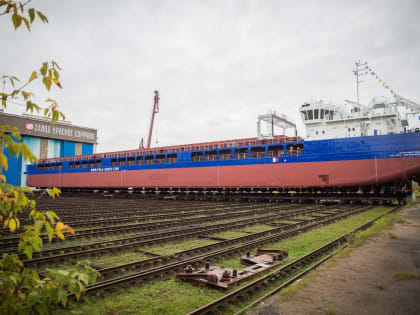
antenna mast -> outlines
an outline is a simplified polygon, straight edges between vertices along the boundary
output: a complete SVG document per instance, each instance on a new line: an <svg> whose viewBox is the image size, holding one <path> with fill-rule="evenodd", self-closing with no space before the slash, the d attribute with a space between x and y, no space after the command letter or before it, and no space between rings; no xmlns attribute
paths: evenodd
<svg viewBox="0 0 420 315"><path fill-rule="evenodd" d="M360 60L359 61L355 63L356 67L356 70L353 70L354 75L356 76L357 94L357 103L361 103L359 101L359 84L363 82L364 81L359 80L359 77L367 74L368 73L367 68L368 68L367 63L368 62L361 63Z"/></svg>

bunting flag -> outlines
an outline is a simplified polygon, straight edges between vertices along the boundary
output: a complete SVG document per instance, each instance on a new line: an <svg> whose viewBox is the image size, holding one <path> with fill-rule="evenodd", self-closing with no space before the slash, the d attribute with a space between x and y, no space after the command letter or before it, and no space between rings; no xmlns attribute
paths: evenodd
<svg viewBox="0 0 420 315"><path fill-rule="evenodd" d="M390 89L390 92L392 94L396 94L394 90L389 88L389 84L388 86L385 81L376 74L371 67L368 66L367 65L365 69L369 71L372 76L375 76L376 80L378 80L379 83L382 83L382 86L386 89Z"/></svg>

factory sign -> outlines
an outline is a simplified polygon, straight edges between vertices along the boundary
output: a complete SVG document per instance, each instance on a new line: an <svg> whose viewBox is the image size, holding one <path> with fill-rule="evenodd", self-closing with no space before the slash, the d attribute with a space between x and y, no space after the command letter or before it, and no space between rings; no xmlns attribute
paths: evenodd
<svg viewBox="0 0 420 315"><path fill-rule="evenodd" d="M58 122L54 124L44 119L0 113L0 125L10 125L18 128L22 135L27 135L47 138L80 142L85 143L91 143L93 144L97 142L97 130L83 127L75 126L69 123Z"/></svg>

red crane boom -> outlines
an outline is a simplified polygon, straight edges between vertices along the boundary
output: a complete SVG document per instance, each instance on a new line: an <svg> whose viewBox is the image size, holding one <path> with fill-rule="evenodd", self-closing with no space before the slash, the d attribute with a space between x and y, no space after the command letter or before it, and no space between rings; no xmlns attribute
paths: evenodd
<svg viewBox="0 0 420 315"><path fill-rule="evenodd" d="M154 91L155 95L154 98L154 102L149 130L147 144L146 148L149 149L151 144L152 135L154 123L155 114L159 112L159 93L158 91ZM140 149L144 148L143 143L143 138L142 138L140 143L139 148Z"/></svg>

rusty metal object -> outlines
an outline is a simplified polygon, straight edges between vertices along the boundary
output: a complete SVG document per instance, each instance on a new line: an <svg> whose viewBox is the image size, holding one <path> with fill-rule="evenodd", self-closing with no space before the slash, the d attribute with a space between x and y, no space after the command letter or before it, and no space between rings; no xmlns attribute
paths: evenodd
<svg viewBox="0 0 420 315"><path fill-rule="evenodd" d="M184 273L180 273L175 277L178 279L192 282L197 285L202 286L207 286L225 290L236 284L241 282L282 263L288 256L288 252L281 250L260 249L259 247L253 256L249 251L246 256L241 257L241 262L251 266L249 266L241 270L232 269L215 266L210 266L209 262L206 262L205 267L194 271L191 265L189 265L184 269Z"/></svg>

